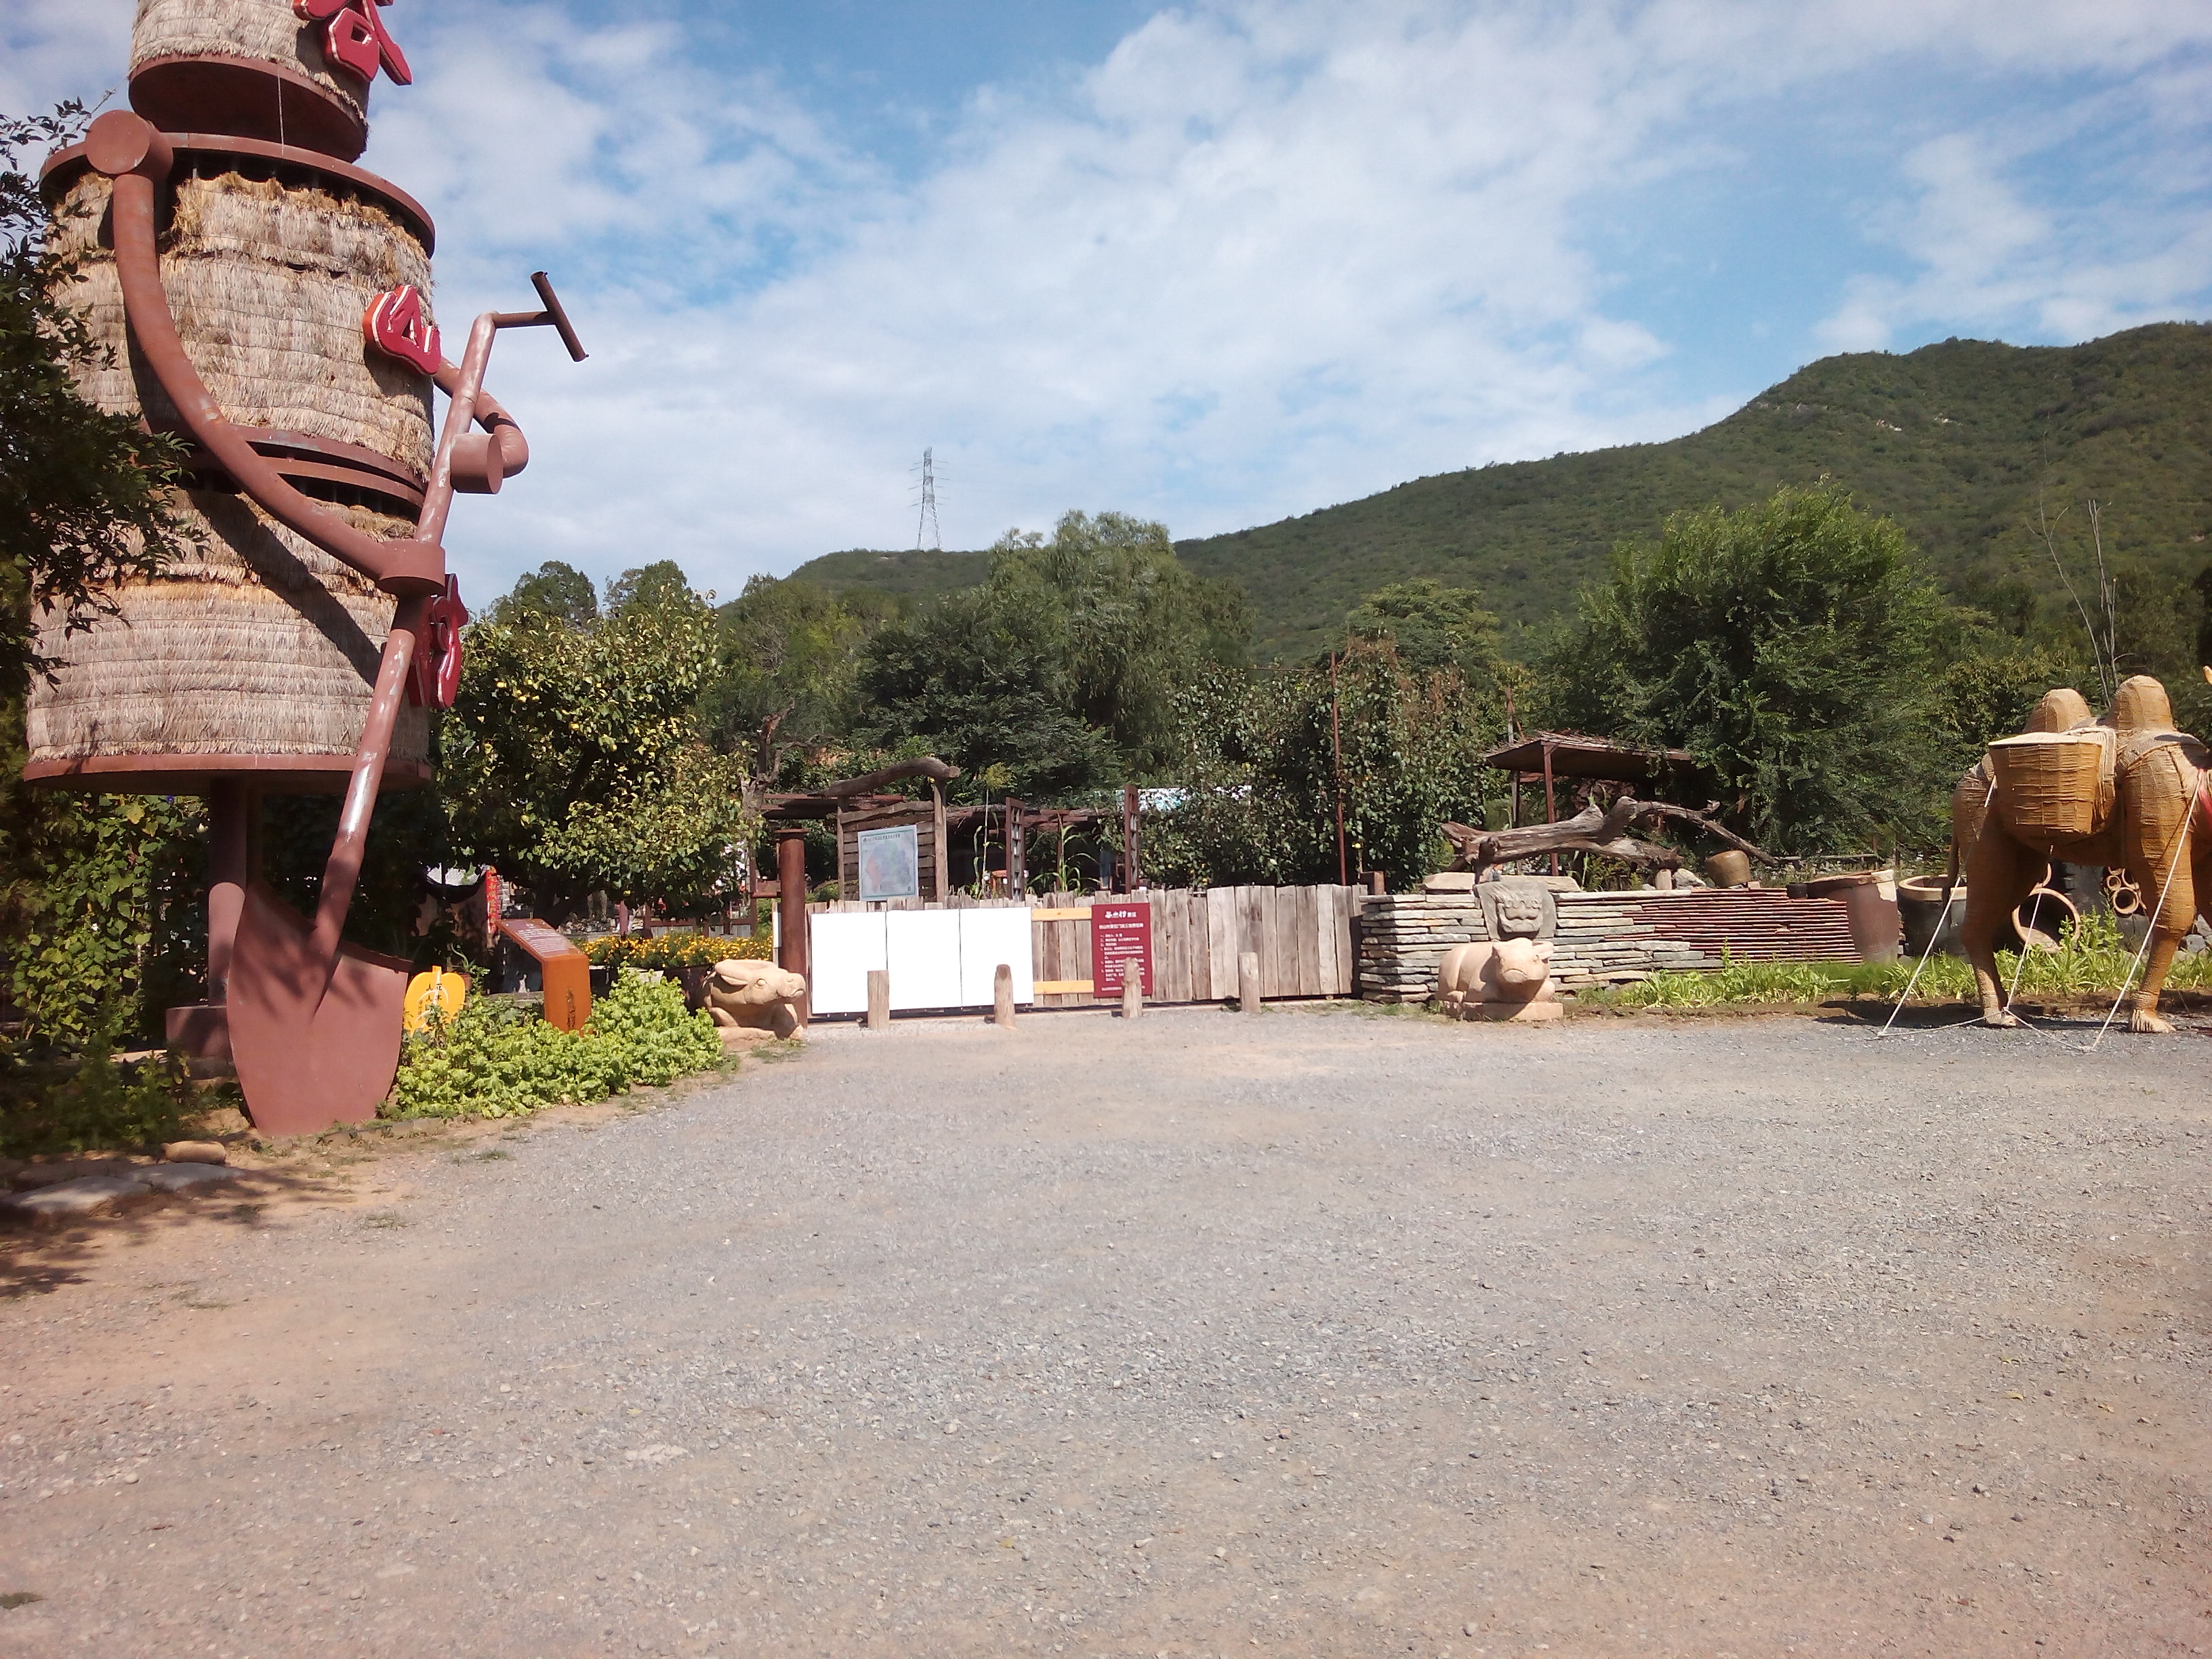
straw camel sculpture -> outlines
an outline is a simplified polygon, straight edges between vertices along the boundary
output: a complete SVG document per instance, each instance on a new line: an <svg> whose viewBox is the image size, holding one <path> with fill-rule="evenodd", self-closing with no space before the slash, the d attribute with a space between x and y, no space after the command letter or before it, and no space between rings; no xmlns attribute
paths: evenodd
<svg viewBox="0 0 2212 1659"><path fill-rule="evenodd" d="M2142 981L2132 993L2129 1029L2138 1033L2171 1032L2157 1006L2175 953L2204 905L2212 904L2212 804L2203 776L2209 753L2195 738L2176 731L2167 692L2157 679L2140 675L2121 684L2106 721L2096 722L2085 699L2069 689L2054 690L2038 703L2022 735L1996 743L1954 790L1952 870L1965 872L1966 906L1960 941L1974 970L1985 1024L2018 1024L1994 958L2000 931L2052 860L2126 869L2153 917Z"/></svg>
<svg viewBox="0 0 2212 1659"><path fill-rule="evenodd" d="M299 1133L372 1115L397 1066L406 964L342 942L377 793L427 781L428 709L452 701L465 613L445 567L442 532L454 490L491 494L529 458L519 428L481 384L495 331L544 323L584 355L541 275L542 310L477 318L459 365L445 360L428 305L434 233L428 215L401 190L352 164L366 143L369 85L381 73L404 85L412 75L374 0L139 0L132 35L130 112L102 114L81 143L50 157L42 175L58 247L79 257L82 281L69 297L111 351L80 380L87 399L195 444L185 504L198 547L181 562L113 592L114 613L88 634L65 635L57 617L40 617L40 650L63 666L30 690L27 778L52 787L209 796L211 854L207 1004L171 1012L172 1042L231 1056L256 1124L272 1133ZM262 801L319 791L347 797L313 920L297 916L257 878ZM433 384L450 399L442 428L434 423Z"/></svg>

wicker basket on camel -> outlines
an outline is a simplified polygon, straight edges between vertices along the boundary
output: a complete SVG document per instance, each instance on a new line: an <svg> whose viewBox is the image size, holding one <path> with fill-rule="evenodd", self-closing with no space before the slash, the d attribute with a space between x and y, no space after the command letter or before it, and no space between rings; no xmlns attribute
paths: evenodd
<svg viewBox="0 0 2212 1659"><path fill-rule="evenodd" d="M1996 799L2006 824L2023 843L2049 845L2091 836L2110 823L2116 794L2116 733L2108 727L2087 726L2061 732L2033 732L1994 742L1987 750L1989 768L1997 787Z"/></svg>
<svg viewBox="0 0 2212 1659"><path fill-rule="evenodd" d="M33 684L27 711L28 775L107 788L192 792L219 775L258 776L276 788L341 787L362 732L393 599L281 524L210 471L185 496L198 550L150 581L134 581L112 592L118 613L73 636L44 618L39 649L64 663L54 682ZM362 314L374 295L405 283L429 290L427 232L345 174L226 153L218 145L190 152L173 184L160 242L162 283L188 354L223 413L256 436L349 446L418 481L428 471L432 446L429 379L365 346ZM177 431L182 424L150 369L131 351L113 256L100 245L109 181L82 168L61 185L52 242L82 260L71 299L109 353L82 373L79 388L95 406ZM285 0L147 0L140 8L134 63L155 46L225 41L240 57L271 50L279 13L283 41L303 35ZM367 535L394 539L412 532L404 500L330 488L320 492ZM425 775L427 718L411 708L402 714L387 778L398 785Z"/></svg>

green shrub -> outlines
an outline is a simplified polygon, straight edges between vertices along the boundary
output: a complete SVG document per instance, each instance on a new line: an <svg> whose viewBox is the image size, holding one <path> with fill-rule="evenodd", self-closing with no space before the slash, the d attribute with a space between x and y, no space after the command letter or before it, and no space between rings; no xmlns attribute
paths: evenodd
<svg viewBox="0 0 2212 1659"><path fill-rule="evenodd" d="M1784 962L1733 963L1710 971L1667 972L1583 998L1589 1002L1612 1006L1679 1008L1757 1003L1813 1003L1845 996L1894 1000L1911 981L1915 1002L1978 1001L1971 967L1959 957L1931 956L1914 980L1915 963L1911 957L1896 963ZM2016 954L1999 951L1996 959L1999 978L2023 999L2112 997L2135 984L2136 951L2123 940L2111 916L2094 912L2066 933L2057 951L2028 952L2024 965ZM2177 957L2166 982L2169 989L2187 990L2212 988L2212 951Z"/></svg>
<svg viewBox="0 0 2212 1659"><path fill-rule="evenodd" d="M595 1000L591 1019L578 1032L560 1031L527 1006L491 998L473 998L449 1021L434 1016L428 1030L406 1039L386 1116L518 1116L550 1103L597 1100L640 1085L658 1085L719 1062L724 1051L711 1018L686 1012L680 986L626 974L609 993Z"/></svg>
<svg viewBox="0 0 2212 1659"><path fill-rule="evenodd" d="M32 1064L15 1055L0 1054L0 1155L21 1156L45 1153L133 1150L178 1137L190 1088L179 1067L148 1061L122 1066L112 1059L117 1034L129 1016L125 1005L112 1002L95 1018L76 1063Z"/></svg>

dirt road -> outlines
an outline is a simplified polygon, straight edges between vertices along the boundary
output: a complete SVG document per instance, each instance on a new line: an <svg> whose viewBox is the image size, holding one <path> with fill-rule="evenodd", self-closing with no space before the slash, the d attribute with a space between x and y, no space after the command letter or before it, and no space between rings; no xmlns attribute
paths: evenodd
<svg viewBox="0 0 2212 1659"><path fill-rule="evenodd" d="M2212 1294L2206 1041L2112 1038L2093 1057L2037 1035L1957 1028L1881 1042L1844 1020L1576 1021L1525 1031L1309 1008L1249 1020L1205 1011L829 1032L804 1057L644 1113L382 1156L353 1172L346 1201L151 1213L64 1242L14 1243L0 1277L0 1590L40 1597L0 1612L0 1654L125 1656L761 1654L2182 1655L2212 1650Z"/></svg>

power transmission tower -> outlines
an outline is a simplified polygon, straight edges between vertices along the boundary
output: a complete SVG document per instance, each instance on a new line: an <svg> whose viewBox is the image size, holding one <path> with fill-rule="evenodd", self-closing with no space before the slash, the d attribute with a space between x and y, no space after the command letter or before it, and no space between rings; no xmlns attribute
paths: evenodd
<svg viewBox="0 0 2212 1659"><path fill-rule="evenodd" d="M933 448L926 447L918 469L921 479L916 550L942 550L941 536L939 526Z"/></svg>

